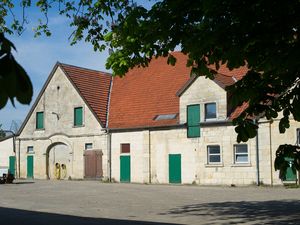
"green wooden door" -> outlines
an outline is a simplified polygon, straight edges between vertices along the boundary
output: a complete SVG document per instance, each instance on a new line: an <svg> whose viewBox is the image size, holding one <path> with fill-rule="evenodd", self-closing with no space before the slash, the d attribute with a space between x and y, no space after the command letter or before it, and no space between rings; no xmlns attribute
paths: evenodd
<svg viewBox="0 0 300 225"><path fill-rule="evenodd" d="M128 155L124 156L120 156L120 181L123 182L130 182L131 178L130 173L130 156Z"/></svg>
<svg viewBox="0 0 300 225"><path fill-rule="evenodd" d="M286 157L285 160L289 162L290 167L288 167L286 172L286 176L284 180L287 181L296 181L297 178L296 173L294 173L292 169L292 165L293 163L292 158L290 158Z"/></svg>
<svg viewBox="0 0 300 225"><path fill-rule="evenodd" d="M27 156L27 178L33 178L34 170L34 161L33 156Z"/></svg>
<svg viewBox="0 0 300 225"><path fill-rule="evenodd" d="M181 154L169 154L169 183L181 183Z"/></svg>
<svg viewBox="0 0 300 225"><path fill-rule="evenodd" d="M187 135L189 138L196 137L200 137L200 105L190 105L188 106L187 107Z"/></svg>
<svg viewBox="0 0 300 225"><path fill-rule="evenodd" d="M14 156L9 156L9 173L14 175L15 177L15 169L16 157Z"/></svg>

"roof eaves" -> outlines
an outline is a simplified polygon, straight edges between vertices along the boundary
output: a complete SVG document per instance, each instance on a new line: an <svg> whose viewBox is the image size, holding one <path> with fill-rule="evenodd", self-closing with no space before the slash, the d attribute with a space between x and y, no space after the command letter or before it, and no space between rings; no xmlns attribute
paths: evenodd
<svg viewBox="0 0 300 225"><path fill-rule="evenodd" d="M198 77L199 76L193 75L192 75L188 81L176 92L176 96L180 97L193 83Z"/></svg>

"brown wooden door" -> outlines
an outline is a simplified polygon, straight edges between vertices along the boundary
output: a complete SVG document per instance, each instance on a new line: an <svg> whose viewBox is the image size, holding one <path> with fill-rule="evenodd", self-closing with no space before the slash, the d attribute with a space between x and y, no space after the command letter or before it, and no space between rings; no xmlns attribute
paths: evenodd
<svg viewBox="0 0 300 225"><path fill-rule="evenodd" d="M102 151L96 150L86 150L84 153L84 160L85 174L85 178L99 178L103 176L102 163Z"/></svg>

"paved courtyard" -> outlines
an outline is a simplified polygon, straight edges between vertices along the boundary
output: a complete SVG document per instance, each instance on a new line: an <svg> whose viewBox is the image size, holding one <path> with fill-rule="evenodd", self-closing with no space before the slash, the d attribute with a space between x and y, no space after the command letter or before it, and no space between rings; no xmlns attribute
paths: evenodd
<svg viewBox="0 0 300 225"><path fill-rule="evenodd" d="M123 225L152 224L300 224L300 189L288 189L281 187L214 187L192 186L151 185L131 184L109 184L96 181L17 181L13 184L0 185L1 194L0 207L0 224L15 225L35 225L39 224L48 225L75 225L119 224Z"/></svg>

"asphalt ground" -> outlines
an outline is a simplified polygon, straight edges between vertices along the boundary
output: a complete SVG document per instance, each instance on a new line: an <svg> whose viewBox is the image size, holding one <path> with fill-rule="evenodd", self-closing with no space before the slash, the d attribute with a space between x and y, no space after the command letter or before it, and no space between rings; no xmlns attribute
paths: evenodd
<svg viewBox="0 0 300 225"><path fill-rule="evenodd" d="M106 183L102 183L98 181L74 181L18 180L11 184L0 184L1 197L0 204L0 225L77 225L81 224L88 225L112 224L131 225L143 224L147 225L158 224L284 224L300 224L300 188L268 187L220 187L173 185L157 185Z"/></svg>

